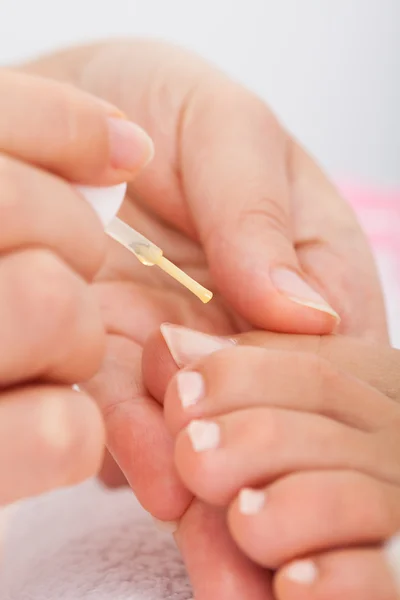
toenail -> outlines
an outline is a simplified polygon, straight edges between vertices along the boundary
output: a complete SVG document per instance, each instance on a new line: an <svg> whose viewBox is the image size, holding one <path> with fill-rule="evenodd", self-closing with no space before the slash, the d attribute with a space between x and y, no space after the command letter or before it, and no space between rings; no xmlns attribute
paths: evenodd
<svg viewBox="0 0 400 600"><path fill-rule="evenodd" d="M219 446L220 438L220 429L216 422L201 420L194 420L187 426L187 432L195 452L200 452L215 449Z"/></svg>
<svg viewBox="0 0 400 600"><path fill-rule="evenodd" d="M178 394L183 408L187 408L196 404L205 396L205 386L203 377L200 373L192 371L180 371L176 377Z"/></svg>
<svg viewBox="0 0 400 600"><path fill-rule="evenodd" d="M244 488L239 492L238 500L239 512L244 515L254 515L260 512L264 506L265 502L265 492L248 488Z"/></svg>
<svg viewBox="0 0 400 600"><path fill-rule="evenodd" d="M284 576L289 580L296 583L305 584L310 584L314 582L317 577L318 573L317 567L313 561L309 560L302 560L291 563L284 571Z"/></svg>

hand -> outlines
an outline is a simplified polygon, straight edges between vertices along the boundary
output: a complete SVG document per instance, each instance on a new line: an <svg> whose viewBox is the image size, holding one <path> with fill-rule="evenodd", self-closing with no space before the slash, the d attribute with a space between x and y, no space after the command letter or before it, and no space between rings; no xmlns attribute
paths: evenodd
<svg viewBox="0 0 400 600"><path fill-rule="evenodd" d="M278 600L316 600L322 598L357 600L395 600L398 596L380 545L400 529L400 351L335 336L324 339L253 332L233 339L212 337L173 325L162 325L163 340L158 333L145 347L144 362L145 381L153 395L164 400L164 412L169 429L175 440L175 462L180 477L197 498L210 505L226 509L229 530L239 548L254 562L275 572L274 587ZM187 523L184 516L175 533L178 540ZM183 366L172 379L170 374Z"/></svg>
<svg viewBox="0 0 400 600"><path fill-rule="evenodd" d="M143 342L164 320L213 333L232 335L253 326L300 333L329 333L337 324L328 302L342 317L342 332L387 341L387 337L381 293L370 253L352 212L313 161L285 131L261 101L198 58L167 45L149 42L119 42L72 50L38 61L24 68L50 77L62 79L112 102L152 134L157 153L151 167L130 186L122 217L164 248L166 255L218 294L206 308L155 270L138 265L128 253L110 243L107 263L96 286L108 332L107 355L102 370L86 387L97 398L107 422L108 446L143 505L161 520L178 519L187 508L192 498L177 479L172 458L172 442L165 427L161 406L149 398L141 379L141 358ZM250 594L252 600L267 598L265 574L246 561L231 542L222 519L192 508L186 515L187 527L179 542L198 600L214 598L234 600Z"/></svg>
<svg viewBox="0 0 400 600"><path fill-rule="evenodd" d="M89 284L105 258L105 236L100 222L91 208L66 180L105 185L123 181L139 168L144 158L138 137L144 133L123 119L116 108L70 87L2 69L0 73L0 320L1 324L0 353L0 505L59 486L74 483L96 472L102 459L104 443L104 426L99 410L90 397L72 390L71 384L94 375L101 363L106 341L104 327L97 301ZM136 158L127 160L123 153L129 149L136 151ZM132 130L137 136L130 140L128 136Z"/></svg>

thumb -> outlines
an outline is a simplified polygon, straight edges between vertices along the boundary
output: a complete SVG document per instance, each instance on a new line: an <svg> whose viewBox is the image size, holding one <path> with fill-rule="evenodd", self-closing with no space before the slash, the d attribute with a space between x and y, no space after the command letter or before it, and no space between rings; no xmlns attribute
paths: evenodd
<svg viewBox="0 0 400 600"><path fill-rule="evenodd" d="M41 78L6 70L0 70L0 152L4 153L52 172L71 181L101 185L111 185L128 180L152 158L153 148L150 138L141 128L125 119L123 114L115 107L95 97L67 85Z"/></svg>
<svg viewBox="0 0 400 600"><path fill-rule="evenodd" d="M219 290L234 308L253 325L277 331L299 333L328 333L334 329L339 319L337 314L311 284L299 265L293 241L293 218L287 169L287 157L288 137L262 102L228 81L226 91L215 94L212 104L206 93L197 95L190 112L196 116L187 123L184 135L185 150L184 155L185 185L200 236L205 247L211 271ZM207 155L198 148L201 140L207 140Z"/></svg>

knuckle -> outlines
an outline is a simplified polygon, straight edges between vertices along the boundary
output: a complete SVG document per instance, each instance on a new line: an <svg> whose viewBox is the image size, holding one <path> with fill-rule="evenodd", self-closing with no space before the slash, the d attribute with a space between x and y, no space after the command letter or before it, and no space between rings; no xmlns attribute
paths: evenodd
<svg viewBox="0 0 400 600"><path fill-rule="evenodd" d="M246 207L240 215L240 221L238 224L242 228L255 228L260 229L262 226L267 231L282 235L287 235L289 220L287 209L283 203L269 196L260 196L253 200L251 204Z"/></svg>

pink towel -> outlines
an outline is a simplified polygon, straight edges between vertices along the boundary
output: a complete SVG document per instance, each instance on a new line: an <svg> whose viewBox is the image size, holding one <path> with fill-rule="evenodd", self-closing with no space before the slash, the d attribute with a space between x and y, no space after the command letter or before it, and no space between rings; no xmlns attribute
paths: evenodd
<svg viewBox="0 0 400 600"><path fill-rule="evenodd" d="M400 260L400 192L394 191L385 191L353 185L344 185L340 187L346 198L351 202L357 213L361 223L368 235L374 248L378 251L384 250ZM400 268L397 276L400 277Z"/></svg>
<svg viewBox="0 0 400 600"><path fill-rule="evenodd" d="M358 185L342 185L341 189L344 195L350 202L357 213L358 217L370 240L380 274L385 296L389 327L392 342L395 347L400 348L400 191L391 191L368 188Z"/></svg>

